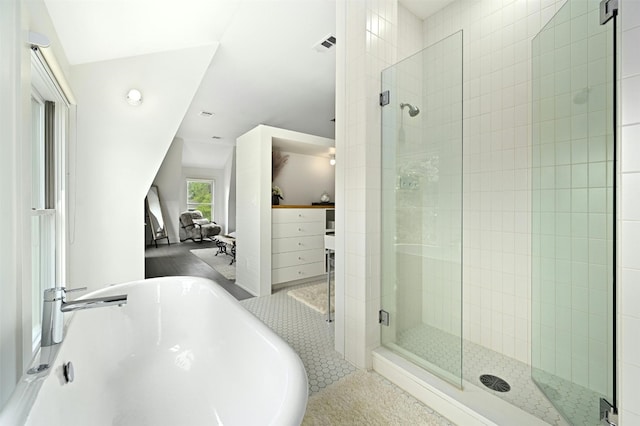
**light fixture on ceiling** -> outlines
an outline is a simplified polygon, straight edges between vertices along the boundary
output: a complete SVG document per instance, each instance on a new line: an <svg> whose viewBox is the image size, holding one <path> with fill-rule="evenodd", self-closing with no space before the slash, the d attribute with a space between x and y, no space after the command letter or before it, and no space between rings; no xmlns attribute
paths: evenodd
<svg viewBox="0 0 640 426"><path fill-rule="evenodd" d="M135 89L130 89L126 97L127 102L131 105L136 106L141 104L143 99L142 98L142 94L139 90Z"/></svg>
<svg viewBox="0 0 640 426"><path fill-rule="evenodd" d="M332 155L330 158L329 163L331 166L335 166L336 162L335 155Z"/></svg>

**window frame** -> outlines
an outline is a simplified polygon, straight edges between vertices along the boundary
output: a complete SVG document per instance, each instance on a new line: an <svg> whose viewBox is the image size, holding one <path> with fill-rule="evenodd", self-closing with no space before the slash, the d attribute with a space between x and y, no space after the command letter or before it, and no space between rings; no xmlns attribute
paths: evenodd
<svg viewBox="0 0 640 426"><path fill-rule="evenodd" d="M44 289L54 286L64 286L67 278L66 209L66 198L67 150L71 105L39 51L31 49L31 106L37 102L42 109L37 118L41 121L36 124L36 114L30 114L31 126L39 126L37 135L32 128L30 146L32 151L37 147L40 151L38 160L34 158L35 153L31 151L30 178L41 182L31 182L29 225L31 245L30 252L30 275L31 285L23 286L24 302L24 320L31 324L31 351L34 356L40 345L42 298ZM54 130L46 137L46 120L50 120ZM53 102L53 112L47 115L46 108L47 102ZM42 258L34 259L36 251L38 256L44 256L44 263L35 264ZM33 137L38 137L43 145L41 149L34 141ZM42 155L47 149L47 142L50 148L48 166L46 154ZM33 192L40 192L36 201ZM35 167L41 168L37 173Z"/></svg>
<svg viewBox="0 0 640 426"><path fill-rule="evenodd" d="M191 182L200 183L209 183L211 190L211 200L210 205L211 217L207 218L212 222L216 221L215 220L215 179L211 178L192 178L188 177L185 179L186 197L186 209L189 211L198 209L196 207L204 203L194 203L189 201L189 187ZM206 217L206 216L203 212L203 216Z"/></svg>

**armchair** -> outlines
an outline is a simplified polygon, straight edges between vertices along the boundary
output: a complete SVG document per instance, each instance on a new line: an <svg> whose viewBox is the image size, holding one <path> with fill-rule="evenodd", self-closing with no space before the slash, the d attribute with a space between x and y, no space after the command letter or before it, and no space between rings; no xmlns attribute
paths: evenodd
<svg viewBox="0 0 640 426"><path fill-rule="evenodd" d="M205 237L211 240L217 235L221 233L221 227L214 222L211 222L207 219L203 217L202 213L198 210L190 210L181 213L179 218L181 227L180 230L180 242L184 241L188 239L198 242L202 242Z"/></svg>

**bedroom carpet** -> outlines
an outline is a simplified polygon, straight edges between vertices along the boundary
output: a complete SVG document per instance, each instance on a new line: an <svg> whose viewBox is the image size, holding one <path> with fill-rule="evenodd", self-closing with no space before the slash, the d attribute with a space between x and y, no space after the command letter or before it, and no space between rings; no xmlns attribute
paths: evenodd
<svg viewBox="0 0 640 426"><path fill-rule="evenodd" d="M322 314L327 314L327 285L326 280L319 281L307 286L296 288L287 292L288 295ZM331 287L331 312L335 312L335 284L332 278Z"/></svg>

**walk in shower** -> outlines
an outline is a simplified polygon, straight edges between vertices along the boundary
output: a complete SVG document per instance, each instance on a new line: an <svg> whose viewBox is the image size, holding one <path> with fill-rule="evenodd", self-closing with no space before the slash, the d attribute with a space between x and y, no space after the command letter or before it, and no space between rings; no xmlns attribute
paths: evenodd
<svg viewBox="0 0 640 426"><path fill-rule="evenodd" d="M499 64L488 64L495 73L485 80L467 68L473 57L463 31L458 31L382 72L382 226L381 343L385 348L463 391L475 386L550 424L599 425L601 406L615 405L614 334L614 137L613 133L614 87L614 55L613 24L601 25L598 1L568 0L531 41L530 74L524 120L525 137L516 143L504 122L518 120L507 107L509 91L490 92L501 85ZM475 86L479 94L464 93Z"/></svg>
<svg viewBox="0 0 640 426"><path fill-rule="evenodd" d="M389 311L390 326L382 328L382 343L457 386L462 387L462 95L462 31L388 69L382 75L384 91L388 91L389 104L383 108L383 236L382 253L383 263L382 306Z"/></svg>

